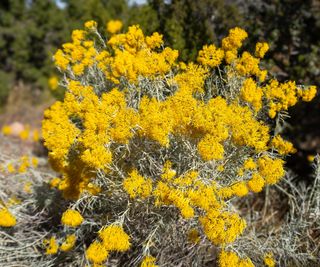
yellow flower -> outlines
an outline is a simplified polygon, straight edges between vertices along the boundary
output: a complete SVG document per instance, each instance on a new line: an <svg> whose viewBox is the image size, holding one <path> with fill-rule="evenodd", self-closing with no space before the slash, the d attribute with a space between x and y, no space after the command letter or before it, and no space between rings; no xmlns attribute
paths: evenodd
<svg viewBox="0 0 320 267"><path fill-rule="evenodd" d="M241 259L236 253L229 251L222 250L219 255L219 267L254 267L254 265L250 259L249 258Z"/></svg>
<svg viewBox="0 0 320 267"><path fill-rule="evenodd" d="M19 133L19 136L21 140L27 140L29 138L30 132L30 126L26 125L24 130Z"/></svg>
<svg viewBox="0 0 320 267"><path fill-rule="evenodd" d="M225 54L225 60L227 64L232 64L230 63L234 62L237 57L237 51L231 50L233 51L226 51Z"/></svg>
<svg viewBox="0 0 320 267"><path fill-rule="evenodd" d="M274 257L273 257L272 253L267 253L264 257L264 262L267 267L275 267L276 264L275 263Z"/></svg>
<svg viewBox="0 0 320 267"><path fill-rule="evenodd" d="M19 166L18 171L19 173L23 173L26 172L27 168L30 167L29 159L28 156L24 156L19 160L21 161L21 165Z"/></svg>
<svg viewBox="0 0 320 267"><path fill-rule="evenodd" d="M3 135L7 135L7 136L11 134L12 132L12 130L10 126L8 125L4 125L2 128L2 133Z"/></svg>
<svg viewBox="0 0 320 267"><path fill-rule="evenodd" d="M256 164L252 158L249 158L244 162L243 167L244 169L248 170L252 170L256 169L257 165Z"/></svg>
<svg viewBox="0 0 320 267"><path fill-rule="evenodd" d="M108 22L106 28L109 33L114 34L120 31L121 30L123 25L121 21L119 20L112 20Z"/></svg>
<svg viewBox="0 0 320 267"><path fill-rule="evenodd" d="M0 211L0 227L12 227L16 225L16 218L11 214L9 210L5 208L1 208Z"/></svg>
<svg viewBox="0 0 320 267"><path fill-rule="evenodd" d="M257 173L254 173L252 176L252 177L248 182L247 184L249 189L253 192L257 193L262 191L263 187L264 187L265 183L264 179Z"/></svg>
<svg viewBox="0 0 320 267"><path fill-rule="evenodd" d="M257 86L255 82L252 78L249 78L245 80L241 89L241 98L245 101L251 104L255 111L258 112L262 107L262 99L263 93L262 89Z"/></svg>
<svg viewBox="0 0 320 267"><path fill-rule="evenodd" d="M188 238L189 242L194 243L192 244L197 244L199 243L201 239L199 233L200 232L196 229L195 228L191 229L188 233Z"/></svg>
<svg viewBox="0 0 320 267"><path fill-rule="evenodd" d="M72 32L72 36L71 36L74 43L78 44L85 39L86 33L85 31L81 30L73 30Z"/></svg>
<svg viewBox="0 0 320 267"><path fill-rule="evenodd" d="M156 258L152 256L149 255L149 256L144 257L143 261L141 263L140 267L157 267L159 266L155 264L156 260Z"/></svg>
<svg viewBox="0 0 320 267"><path fill-rule="evenodd" d="M97 27L97 22L96 22L92 20L88 21L84 23L84 27L89 30L95 30Z"/></svg>
<svg viewBox="0 0 320 267"><path fill-rule="evenodd" d="M127 251L130 247L131 246L130 242L130 238L128 234L126 234L122 227L117 225L110 225L99 230L99 237L101 238L103 242L103 246L109 251L118 251L122 252Z"/></svg>
<svg viewBox="0 0 320 267"><path fill-rule="evenodd" d="M60 248L61 250L66 252L71 250L74 246L76 242L76 237L73 233L72 235L67 235L66 240L61 244Z"/></svg>
<svg viewBox="0 0 320 267"><path fill-rule="evenodd" d="M48 240L49 239L45 239L43 242L46 247L47 247L46 250L46 254L49 255L53 255L57 253L58 251L59 246L54 236L53 236Z"/></svg>
<svg viewBox="0 0 320 267"><path fill-rule="evenodd" d="M198 150L203 159L207 161L212 160L220 160L224 158L224 149L222 145L218 142L217 142L215 137L214 136L206 135L198 144Z"/></svg>
<svg viewBox="0 0 320 267"><path fill-rule="evenodd" d="M38 166L39 162L37 158L36 157L32 157L31 160L31 162L34 168L35 167L36 168Z"/></svg>
<svg viewBox="0 0 320 267"><path fill-rule="evenodd" d="M49 88L54 91L55 90L57 89L59 85L59 81L57 77L55 76L51 76L48 81Z"/></svg>
<svg viewBox="0 0 320 267"><path fill-rule="evenodd" d="M45 142L46 147L50 150L50 156L56 159L63 160L80 131L75 125L70 122L69 117L67 112L64 108L62 102L57 102L52 105L50 109L46 110L44 114L45 119L42 126L43 131L43 135Z"/></svg>
<svg viewBox="0 0 320 267"><path fill-rule="evenodd" d="M248 190L247 186L245 182L239 182L231 186L231 188L236 196L242 197L247 195L249 191Z"/></svg>
<svg viewBox="0 0 320 267"><path fill-rule="evenodd" d="M221 64L222 61L224 57L224 51L221 49L214 47L216 46L212 44L208 46L207 45L203 46L202 50L200 50L198 56L197 61L203 65L206 66L213 68Z"/></svg>
<svg viewBox="0 0 320 267"><path fill-rule="evenodd" d="M159 48L162 44L163 46L163 36L157 32L154 32L151 36L147 36L146 39L146 44L147 44L149 48L153 49L155 48Z"/></svg>
<svg viewBox="0 0 320 267"><path fill-rule="evenodd" d="M38 142L40 138L40 134L38 130L34 130L33 133L33 137L32 137L34 142Z"/></svg>
<svg viewBox="0 0 320 267"><path fill-rule="evenodd" d="M298 94L302 99L302 100L306 102L310 102L316 95L317 94L317 90L316 86L311 86L307 89L305 89L303 90L299 88L298 90Z"/></svg>
<svg viewBox="0 0 320 267"><path fill-rule="evenodd" d="M67 209L62 215L61 219L61 223L67 226L74 227L76 227L82 224L83 220L83 218L79 212L75 210L69 209Z"/></svg>
<svg viewBox="0 0 320 267"><path fill-rule="evenodd" d="M268 44L264 42L265 43L258 42L256 45L255 52L255 56L261 58L263 58L266 53L269 49L269 45Z"/></svg>
<svg viewBox="0 0 320 267"><path fill-rule="evenodd" d="M52 179L51 179L49 183L49 184L51 188L55 188L58 187L59 183L60 185L61 179L57 177L56 177Z"/></svg>
<svg viewBox="0 0 320 267"><path fill-rule="evenodd" d="M244 30L240 28L236 27L234 28L229 30L229 35L222 40L222 47L225 51L229 50L233 51L241 47L242 45L243 40L247 38L248 35L245 30Z"/></svg>
<svg viewBox="0 0 320 267"><path fill-rule="evenodd" d="M123 182L123 186L124 188L131 198L134 198L139 197L143 199L149 196L150 196L152 189L152 180L148 178L145 178L139 174L137 170L133 170L129 175Z"/></svg>
<svg viewBox="0 0 320 267"><path fill-rule="evenodd" d="M283 160L279 159L272 159L268 156L264 156L258 159L258 169L260 174L264 179L267 184L274 184L276 183L284 176L285 172L283 168L283 164L284 164Z"/></svg>
<svg viewBox="0 0 320 267"><path fill-rule="evenodd" d="M66 70L70 62L69 59L68 60L66 56L61 49L58 49L54 56L53 55L54 61L56 66L62 70Z"/></svg>
<svg viewBox="0 0 320 267"><path fill-rule="evenodd" d="M7 166L7 170L9 173L13 173L17 170L16 169L12 163L9 163Z"/></svg>
<svg viewBox="0 0 320 267"><path fill-rule="evenodd" d="M283 140L281 136L279 135L278 135L274 137L271 142L272 147L277 150L280 155L286 155L291 153L295 153L296 151L296 150L293 146L293 144L287 141Z"/></svg>
<svg viewBox="0 0 320 267"><path fill-rule="evenodd" d="M95 241L88 247L88 248L86 251L86 256L89 261L99 264L105 261L108 257L108 252L104 245L102 243Z"/></svg>
<svg viewBox="0 0 320 267"><path fill-rule="evenodd" d="M32 191L31 189L32 183L31 182L27 182L27 184L26 182L23 188L24 192L29 194L33 192Z"/></svg>
<svg viewBox="0 0 320 267"><path fill-rule="evenodd" d="M313 162L315 158L315 155L308 155L307 158L309 162Z"/></svg>
<svg viewBox="0 0 320 267"><path fill-rule="evenodd" d="M172 168L172 164L171 162L167 160L164 164L162 171L161 179L170 181L175 177L176 173L176 171L172 169L170 168Z"/></svg>
<svg viewBox="0 0 320 267"><path fill-rule="evenodd" d="M240 218L238 214L220 211L221 210L210 210L206 215L199 218L199 220L208 239L215 245L222 245L234 242L237 237L245 230L246 224L244 220Z"/></svg>
<svg viewBox="0 0 320 267"><path fill-rule="evenodd" d="M259 67L260 59L258 58L253 57L249 52L245 51L242 54L240 59L238 60L235 68L241 76L247 77L252 75L259 76L261 71Z"/></svg>
<svg viewBox="0 0 320 267"><path fill-rule="evenodd" d="M297 103L299 94L299 91L295 83L296 82L289 81L285 83L280 83L276 80L271 80L266 86L261 89L263 89L265 98L268 100L269 104L269 114L270 118L274 118L279 111L284 110L288 110L289 107L293 106Z"/></svg>

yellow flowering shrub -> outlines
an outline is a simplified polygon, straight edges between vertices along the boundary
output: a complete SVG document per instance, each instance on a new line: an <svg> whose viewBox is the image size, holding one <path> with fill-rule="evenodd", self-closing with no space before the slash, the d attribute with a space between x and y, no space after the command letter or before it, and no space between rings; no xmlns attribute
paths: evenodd
<svg viewBox="0 0 320 267"><path fill-rule="evenodd" d="M258 43L253 54L248 51L239 52L248 34L240 28L231 29L228 36L223 39L220 47L212 44L206 45L199 51L197 62L182 63L178 61L179 52L164 46L163 36L157 32L147 37L136 24L119 34L122 27L120 20L107 23L106 36L97 32L98 25L93 21L86 22L83 30L72 31L72 42L64 44L54 55L55 64L65 77L60 84L66 87L64 99L53 104L44 114L43 129L44 142L49 151L49 158L53 168L61 174L61 178L55 178L49 183L53 190L59 190L67 201L72 201L81 214L74 210L66 210L61 219L61 224L74 227L78 226L84 240L79 240L85 249L80 251L89 264L98 265L118 257L120 267L139 262L143 266L155 266L156 259L148 255L160 255L158 264L168 264L155 248L165 248L169 237L178 231L181 242L172 245L181 246L181 253L188 246L193 249L206 243L219 248L221 252L218 261L220 266L254 266L251 260L223 249L232 245L245 230L246 222L233 207L232 200L262 191L265 186L277 183L284 175L284 156L295 151L291 143L282 139L279 132L275 132L273 119L281 115L300 100L309 101L316 95L315 87L304 88L291 81L284 83L269 78L267 71L260 67L260 62L269 48L266 43ZM61 251L69 251L74 245L75 237L70 235L61 247ZM81 225L85 217L86 224Z"/></svg>

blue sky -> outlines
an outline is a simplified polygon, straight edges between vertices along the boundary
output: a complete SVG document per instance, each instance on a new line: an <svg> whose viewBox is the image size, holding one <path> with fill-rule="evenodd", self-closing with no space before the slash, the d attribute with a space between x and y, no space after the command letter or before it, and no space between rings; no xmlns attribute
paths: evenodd
<svg viewBox="0 0 320 267"><path fill-rule="evenodd" d="M134 2L138 4L143 4L147 2L147 0L131 0L128 2Z"/></svg>
<svg viewBox="0 0 320 267"><path fill-rule="evenodd" d="M129 3L144 4L148 1L146 0L129 0ZM62 0L56 0L58 6L62 8L64 7L64 4L60 1Z"/></svg>

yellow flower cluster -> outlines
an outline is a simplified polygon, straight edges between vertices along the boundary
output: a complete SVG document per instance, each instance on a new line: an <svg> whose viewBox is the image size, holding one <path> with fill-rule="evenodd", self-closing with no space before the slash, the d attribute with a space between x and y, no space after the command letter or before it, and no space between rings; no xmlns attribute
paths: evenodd
<svg viewBox="0 0 320 267"><path fill-rule="evenodd" d="M262 156L264 157L259 158L257 164L258 162L258 167L260 175L264 178L266 183L269 184L274 184L276 183L284 176L285 172L283 168L284 161L280 159L273 159L267 156Z"/></svg>
<svg viewBox="0 0 320 267"><path fill-rule="evenodd" d="M267 253L264 257L264 262L265 266L270 267L275 267L276 265L273 255L271 253Z"/></svg>
<svg viewBox="0 0 320 267"><path fill-rule="evenodd" d="M130 237L126 234L122 227L118 225L110 225L103 228L99 231L99 236L102 241L95 241L90 245L86 251L87 259L96 264L99 264L103 262L108 258L109 252L114 251L123 252L129 249L131 245L130 241Z"/></svg>
<svg viewBox="0 0 320 267"><path fill-rule="evenodd" d="M261 192L265 184L265 181L262 176L258 173L255 173L251 176L253 177L249 180L247 184L249 189L253 192L256 193Z"/></svg>
<svg viewBox="0 0 320 267"><path fill-rule="evenodd" d="M124 188L131 198L134 198L139 197L143 199L148 197L151 193L152 189L152 180L148 178L146 179L142 176L138 174L137 170L133 170L129 175L123 182L123 186Z"/></svg>
<svg viewBox="0 0 320 267"><path fill-rule="evenodd" d="M0 227L12 227L16 225L16 219L10 212L7 208L1 208L0 211Z"/></svg>
<svg viewBox="0 0 320 267"><path fill-rule="evenodd" d="M59 248L59 246L57 242L55 237L51 237L49 240L47 239L44 240L43 243L47 248L46 249L46 254L49 255L53 255L57 253Z"/></svg>
<svg viewBox="0 0 320 267"><path fill-rule="evenodd" d="M57 76L51 76L48 80L48 85L50 89L54 91L55 90L57 89L59 85L59 81Z"/></svg>
<svg viewBox="0 0 320 267"><path fill-rule="evenodd" d="M108 22L106 26L106 29L109 33L114 34L120 31L121 30L123 25L121 21L119 20L112 20Z"/></svg>
<svg viewBox="0 0 320 267"><path fill-rule="evenodd" d="M248 170L252 170L256 169L256 164L253 159L254 158L250 158L246 159L243 165L244 169Z"/></svg>
<svg viewBox="0 0 320 267"><path fill-rule="evenodd" d="M254 267L254 265L249 258L245 258L243 259L239 257L236 253L229 251L222 250L219 255L219 266L222 267Z"/></svg>
<svg viewBox="0 0 320 267"><path fill-rule="evenodd" d="M224 52L223 50L219 48L218 49L215 47L216 46L212 44L208 46L206 44L200 52L199 50L197 61L203 65L206 66L213 68L221 64L224 57Z"/></svg>
<svg viewBox="0 0 320 267"><path fill-rule="evenodd" d="M266 43L265 42L263 43L258 42L256 45L255 52L255 56L259 58L264 58L264 57L266 53L269 49L269 45Z"/></svg>
<svg viewBox="0 0 320 267"><path fill-rule="evenodd" d="M198 244L199 243L201 239L199 231L196 229L195 228L191 229L188 233L188 241L194 244Z"/></svg>
<svg viewBox="0 0 320 267"><path fill-rule="evenodd" d="M213 244L218 245L222 245L234 242L237 237L245 230L246 224L244 220L240 218L238 214L228 212L212 210L205 216L200 218L200 221L203 227L205 233L208 238Z"/></svg>
<svg viewBox="0 0 320 267"><path fill-rule="evenodd" d="M96 57L97 56L97 52L94 46L94 42L90 40L85 40L85 38L88 33L87 31L79 30L74 30L72 33L72 43L67 43L63 45L63 50L59 49L55 54L53 58L57 67L62 70L66 71L68 68L72 70L74 74L78 76L81 75L85 72L86 68L93 65ZM96 25L92 22L88 22L87 28L86 28L89 32L95 29Z"/></svg>
<svg viewBox="0 0 320 267"><path fill-rule="evenodd" d="M72 235L67 235L65 240L61 245L59 248L59 244L55 237L53 236L49 239L45 239L43 240L43 244L46 248L46 254L49 255L53 255L58 253L59 249L64 252L67 252L71 250L74 246L76 242L76 237L73 233Z"/></svg>
<svg viewBox="0 0 320 267"><path fill-rule="evenodd" d="M66 240L61 244L60 249L62 251L66 252L71 250L74 246L76 242L76 238L75 234L71 234L73 235L67 235Z"/></svg>
<svg viewBox="0 0 320 267"><path fill-rule="evenodd" d="M299 97L301 97L303 101L309 102L315 97L317 93L317 89L316 86L311 86L307 89L303 89L305 90L298 88L298 92L297 92Z"/></svg>
<svg viewBox="0 0 320 267"><path fill-rule="evenodd" d="M97 28L97 22L96 22L92 20L85 22L84 27L89 30L96 30Z"/></svg>
<svg viewBox="0 0 320 267"><path fill-rule="evenodd" d="M15 130L13 133L12 127L15 127L11 125L4 125L1 130L2 134L6 136L17 136L22 140L28 140L36 142L38 142L40 138L40 134L38 129L35 129L31 130L29 125L23 125L22 129L18 129L20 130L18 131Z"/></svg>
<svg viewBox="0 0 320 267"><path fill-rule="evenodd" d="M140 266L141 267L157 267L159 266L155 264L156 260L157 259L152 256L148 256L144 257L144 258Z"/></svg>
<svg viewBox="0 0 320 267"><path fill-rule="evenodd" d="M83 220L83 218L79 212L75 210L69 209L67 209L62 215L61 219L61 223L64 225L71 227L76 227L82 224Z"/></svg>
<svg viewBox="0 0 320 267"><path fill-rule="evenodd" d="M71 198L77 197L82 192L88 189L87 186L90 180L90 169L102 169L107 170L107 166L112 160L112 155L108 147L113 143L119 143L126 144L133 134L131 129L137 124L134 110L127 107L124 93L116 89L102 95L100 99L94 92L93 88L89 86L82 86L78 81L70 81L64 102L56 102L50 109L45 112L45 119L43 123L43 135L45 140L45 144L50 150L50 157L56 169L62 172L64 184L61 184L61 189L65 192L65 196ZM82 152L78 157L70 154L70 148L81 148ZM79 170L83 168L82 172Z"/></svg>
<svg viewBox="0 0 320 267"><path fill-rule="evenodd" d="M172 204L178 208L185 219L190 219L196 216L196 210L203 210L205 215L199 217L199 223L202 225L207 238L217 245L220 245L233 242L243 231L245 227L245 221L240 218L237 214L228 212L222 210L225 205L223 201L220 198L220 191L214 183L211 185L207 185L198 179L198 172L192 171L186 173L181 176L176 177L176 172L171 169L171 163L167 161L163 168L163 172L161 176L162 180L158 182L153 194L156 200L156 205L170 205ZM237 189L232 188L233 192ZM249 190L245 187L246 191Z"/></svg>
<svg viewBox="0 0 320 267"><path fill-rule="evenodd" d="M131 26L126 34L120 34L112 36L108 42L108 43L114 51L115 56L104 59L104 62L109 64L111 71L105 73L107 78L111 79L115 84L119 83L121 78L125 78L130 82L134 83L138 82L138 77L151 78L155 78L158 76L162 76L169 72L173 66L178 56L178 51L166 48L159 52L154 49L163 44L162 37L156 33L146 40L146 38L139 26Z"/></svg>
<svg viewBox="0 0 320 267"><path fill-rule="evenodd" d="M295 105L298 101L300 97L304 101L311 101L315 96L317 91L315 86L311 86L307 89L301 89L296 86L295 82L291 81L284 83L280 83L276 80L272 80L263 88L265 96L269 103L269 114L270 118L274 118L279 111L284 110L288 110L288 108Z"/></svg>
<svg viewBox="0 0 320 267"><path fill-rule="evenodd" d="M138 82L138 77L145 77L154 78L160 75L163 75L169 72L178 56L178 52L169 48L166 48L158 53L155 49L163 45L162 36L156 33L146 38L139 26L131 26L126 34L116 34L111 37L107 43L113 51L111 53L105 50L99 51L95 46L93 40L86 39L88 32L80 30L75 30L72 35L73 42L64 44L63 50L59 49L54 56L55 63L58 68L63 71L71 70L73 74L79 76L85 73L86 69L95 65L103 71L106 78L118 85L121 79L125 79L131 82ZM112 33L118 32L121 28L122 24L118 21L110 21L107 26L107 30ZM90 31L98 26L90 21L85 24L85 28Z"/></svg>
<svg viewBox="0 0 320 267"><path fill-rule="evenodd" d="M222 46L223 50L227 52L228 51L234 52L236 55L238 49L242 46L242 42L248 37L248 34L242 29L237 27L235 28L234 28L229 31L229 35L222 40Z"/></svg>
<svg viewBox="0 0 320 267"><path fill-rule="evenodd" d="M249 78L245 80L241 89L241 98L245 101L251 104L254 110L257 112L262 108L262 101L263 93L262 89L258 87L256 83L252 78Z"/></svg>
<svg viewBox="0 0 320 267"><path fill-rule="evenodd" d="M242 46L243 40L247 38L248 34L242 29L237 27L229 30L229 35L222 40L222 48L217 48L214 44L209 45L205 45L201 51L199 51L198 60L203 66L207 66L213 68L219 66L223 61L225 59L226 64L230 64L235 66L235 70L242 76L247 77L254 76L258 77L261 82L265 81L267 75L267 71L260 69L259 65L260 63L260 59L262 59L269 48L268 43L257 43L255 53L256 57L252 56L249 52L245 51L242 54L240 58L238 58L238 49ZM260 91L258 95L263 95Z"/></svg>
<svg viewBox="0 0 320 267"><path fill-rule="evenodd" d="M295 153L296 151L296 150L293 146L293 144L287 141L283 140L281 136L279 135L278 135L274 137L271 142L272 147L277 150L280 155L286 155L291 153Z"/></svg>
<svg viewBox="0 0 320 267"><path fill-rule="evenodd" d="M123 252L129 249L131 245L130 242L130 238L125 232L121 226L115 225L110 225L110 226L103 228L99 231L99 237L101 238L105 248L109 251L116 251Z"/></svg>
<svg viewBox="0 0 320 267"><path fill-rule="evenodd" d="M17 173L15 172L21 173L25 173L28 169L32 167L35 168L38 166L38 159L35 157L30 157L26 155L25 155L21 157L18 162L11 162L6 165L7 172L10 173ZM1 164L0 167L1 169Z"/></svg>
<svg viewBox="0 0 320 267"><path fill-rule="evenodd" d="M6 136L7 136L11 135L12 131L11 127L8 125L4 125L2 128L2 134Z"/></svg>
<svg viewBox="0 0 320 267"><path fill-rule="evenodd" d="M88 247L88 248L86 251L86 256L88 260L96 264L99 264L103 262L108 258L109 254L101 242L95 241Z"/></svg>

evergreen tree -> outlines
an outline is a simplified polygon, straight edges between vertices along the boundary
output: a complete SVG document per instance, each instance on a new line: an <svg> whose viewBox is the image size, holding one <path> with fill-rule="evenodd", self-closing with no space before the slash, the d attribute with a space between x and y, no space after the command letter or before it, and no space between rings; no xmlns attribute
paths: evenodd
<svg viewBox="0 0 320 267"><path fill-rule="evenodd" d="M195 59L196 57L196 51L202 48L203 44L216 43L226 34L227 29L237 26L241 23L241 16L234 3L228 3L223 0L200 0L196 1L190 0L174 0L170 1L158 0L150 0L149 3L151 6L157 13L160 24L159 31L163 33L168 43L174 48L182 52L180 56L182 60Z"/></svg>

